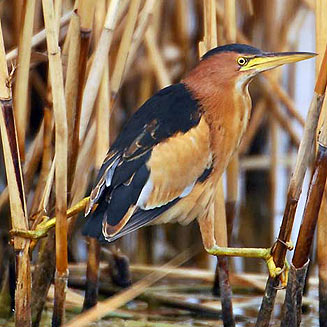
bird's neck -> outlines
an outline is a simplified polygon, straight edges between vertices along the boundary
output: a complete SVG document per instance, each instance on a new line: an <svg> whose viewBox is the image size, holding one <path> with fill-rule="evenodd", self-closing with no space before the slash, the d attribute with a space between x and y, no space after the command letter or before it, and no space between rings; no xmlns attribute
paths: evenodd
<svg viewBox="0 0 327 327"><path fill-rule="evenodd" d="M203 115L210 128L210 138L211 146L214 156L224 158L224 160L216 160L216 169L220 175L226 167L231 157L238 147L249 121L251 108L251 100L248 90L248 85L237 82L233 82L237 79L227 79L223 80L219 77L220 73L210 74L203 74L203 71L195 72L193 71L182 81L198 101L203 112Z"/></svg>

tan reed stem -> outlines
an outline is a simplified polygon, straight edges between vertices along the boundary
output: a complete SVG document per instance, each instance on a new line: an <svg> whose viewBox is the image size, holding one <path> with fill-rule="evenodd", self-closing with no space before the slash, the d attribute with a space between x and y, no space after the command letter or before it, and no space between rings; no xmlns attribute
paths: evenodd
<svg viewBox="0 0 327 327"><path fill-rule="evenodd" d="M139 15L138 23L134 33L133 36L128 54L128 56L126 62L126 66L124 74L127 75L135 58L137 51L138 50L140 46L146 30L148 27L150 23L150 21L153 16L154 11L158 5L158 1L154 0L147 0L145 3L143 8Z"/></svg>
<svg viewBox="0 0 327 327"><path fill-rule="evenodd" d="M0 104L1 108L0 119L1 136L4 156L9 195L12 227L17 229L28 230L28 225L27 214L24 189L17 137L13 110L11 90L11 84L8 73L1 25L0 21ZM31 326L30 298L31 290L31 275L30 268L29 247L30 241L19 237L14 237L14 247L16 255L16 280L15 303L15 327Z"/></svg>
<svg viewBox="0 0 327 327"><path fill-rule="evenodd" d="M322 201L318 220L317 233L317 256L319 271L319 317L320 325L322 326L326 325L327 317L327 263L326 259L327 255L326 253L327 241L327 224L325 212L327 205L327 191L325 186L324 196ZM327 24L326 20L327 14L327 8L324 1L318 0L315 3L316 32L316 52L319 54L316 62L316 74L318 74L318 70L323 59L323 53L325 50L327 42ZM327 103L324 101L321 117L326 117ZM321 125L322 118L321 120L319 125Z"/></svg>
<svg viewBox="0 0 327 327"><path fill-rule="evenodd" d="M43 121L35 138L29 148L26 155L25 164L23 169L24 181L24 186L26 194L28 194L30 189L34 174L38 167L39 162L42 154L42 143L44 127ZM2 192L0 196L0 212L3 207L7 202L9 198L9 193L7 187L5 187Z"/></svg>
<svg viewBox="0 0 327 327"><path fill-rule="evenodd" d="M56 206L56 214L57 218L56 227L56 265L55 288L55 299L53 317L53 326L60 326L64 320L64 310L66 286L68 277L67 244L67 221L66 217L67 201L67 118L64 93L62 65L60 50L58 44L58 38L53 4L51 0L42 0L44 20L45 24L49 62L49 70L51 85L55 123L55 153L56 157L55 176Z"/></svg>
<svg viewBox="0 0 327 327"><path fill-rule="evenodd" d="M239 149L240 156L246 153L251 144L253 139L261 124L264 119L265 107L265 101L262 99L260 99L255 106L256 107L252 110L253 112L249 125L242 140Z"/></svg>
<svg viewBox="0 0 327 327"><path fill-rule="evenodd" d="M80 132L79 139L81 140L84 138L86 131L92 112L92 108L93 108L98 91L101 82L105 64L107 61L109 51L112 41L113 37L113 33L116 25L119 8L121 0L111 0L107 13L103 29L97 47L95 51L94 57L86 82L84 90L82 104L81 113L81 117Z"/></svg>
<svg viewBox="0 0 327 327"><path fill-rule="evenodd" d="M292 262L295 268L299 269L303 267L309 258L311 247L318 218L318 215L322 199L326 181L327 173L327 125L325 120L320 131L318 139L318 151L315 163L314 171L308 193L307 200L297 241Z"/></svg>
<svg viewBox="0 0 327 327"><path fill-rule="evenodd" d="M80 142L79 138L80 130L81 119L82 101L83 97L84 87L86 76L86 70L89 50L94 17L94 13L96 1L92 0L87 0L78 3L78 7L77 12L80 18L80 47L79 51L78 74L78 87L77 92L76 107L72 140L71 154L69 158L69 165L68 169L69 173L68 178L68 189L71 190L74 178Z"/></svg>
<svg viewBox="0 0 327 327"><path fill-rule="evenodd" d="M287 248L285 245L290 239L292 229L297 206L302 189L303 182L306 170L311 158L309 154L311 153L314 142L320 113L324 99L326 84L326 64L323 64L320 70L311 104L308 112L303 136L299 148L295 168L288 187L287 200L277 242L273 250L273 258L277 267L283 267ZM270 319L277 290L275 288L278 284L278 278L269 278L267 284L264 298L260 310L256 326L259 327L268 326ZM327 57L323 60L327 61Z"/></svg>
<svg viewBox="0 0 327 327"><path fill-rule="evenodd" d="M140 0L131 0L130 6L128 12L126 19L126 23L118 51L115 64L112 75L111 80L111 95L114 100L120 87L122 80L130 46L132 41L133 31L134 31L138 15L138 13L141 2Z"/></svg>
<svg viewBox="0 0 327 327"><path fill-rule="evenodd" d="M25 140L26 126L28 115L28 89L31 51L31 42L33 30L33 26L35 7L35 0L24 0L22 12L23 14L23 19L19 41L17 67L17 76L14 91L14 97L15 117L17 125L18 142L20 151L21 158L24 162L25 154Z"/></svg>
<svg viewBox="0 0 327 327"><path fill-rule="evenodd" d="M155 73L160 88L163 88L171 84L169 73L165 65L164 60L157 45L157 43L153 29L150 25L145 33L145 43L148 53L148 55Z"/></svg>
<svg viewBox="0 0 327 327"><path fill-rule="evenodd" d="M44 29L34 35L33 36L31 40L31 46L32 48L37 46L41 43L46 39L46 30ZM72 13L71 11L66 13L60 18L60 25L61 27L65 26L69 23ZM18 55L18 48L14 48L13 50L9 51L6 55L6 60L9 61L9 62L15 60Z"/></svg>
<svg viewBox="0 0 327 327"><path fill-rule="evenodd" d="M71 16L70 33L70 37L68 55L68 59L66 76L65 89L65 97L67 112L68 143L68 157L70 158L73 151L73 135L75 122L76 112L76 106L78 90L78 76L79 72L78 65L79 67L80 47L81 42L80 35L80 16L75 12Z"/></svg>

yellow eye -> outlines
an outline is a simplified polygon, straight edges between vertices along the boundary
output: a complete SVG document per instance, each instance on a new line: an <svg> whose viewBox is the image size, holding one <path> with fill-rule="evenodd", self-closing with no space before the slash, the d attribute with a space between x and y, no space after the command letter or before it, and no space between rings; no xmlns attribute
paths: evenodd
<svg viewBox="0 0 327 327"><path fill-rule="evenodd" d="M248 60L248 59L243 57L239 57L237 60L237 63L241 66L243 66L247 64Z"/></svg>

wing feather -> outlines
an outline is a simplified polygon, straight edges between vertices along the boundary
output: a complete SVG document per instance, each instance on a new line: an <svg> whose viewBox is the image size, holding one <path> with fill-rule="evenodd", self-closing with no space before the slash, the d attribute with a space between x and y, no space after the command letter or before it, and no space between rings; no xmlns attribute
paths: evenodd
<svg viewBox="0 0 327 327"><path fill-rule="evenodd" d="M191 193L194 186L210 165L212 160L209 145L209 128L201 114L201 109L183 84L176 84L160 91L143 105L135 114L112 146L100 170L96 185L91 193L89 206L85 213L92 216L84 226L83 233L101 240L105 239L111 241L150 222L176 204L181 198L186 197Z"/></svg>

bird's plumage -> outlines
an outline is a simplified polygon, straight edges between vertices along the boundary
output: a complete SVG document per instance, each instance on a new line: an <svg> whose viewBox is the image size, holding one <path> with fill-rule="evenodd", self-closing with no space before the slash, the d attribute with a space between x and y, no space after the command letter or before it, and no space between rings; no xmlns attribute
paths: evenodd
<svg viewBox="0 0 327 327"><path fill-rule="evenodd" d="M201 106L182 82L168 87L160 91L143 104L127 124L111 148L100 170L95 187L92 192L87 213L92 215L84 227L84 234L101 239L113 240L152 221L189 194L197 183L202 183L211 172L211 154L209 146L209 128L202 115Z"/></svg>
<svg viewBox="0 0 327 327"><path fill-rule="evenodd" d="M228 52L235 52L241 54L248 54L257 55L262 54L261 50L251 46L243 44L228 44L218 47L214 48L210 50L203 55L202 59L206 59L210 57L219 53Z"/></svg>
<svg viewBox="0 0 327 327"><path fill-rule="evenodd" d="M203 56L198 65L179 83L161 90L144 103L132 117L110 149L99 172L95 187L91 193L89 204L85 215L91 215L84 227L84 234L102 240L112 241L147 224L175 221L186 224L194 219L198 218L205 248L210 248L216 244L214 237L214 200L217 184L231 157L237 149L249 121L251 109L251 101L248 91L248 84L257 73L273 68L285 63L298 61L314 56L309 53L267 53L247 45L233 44L213 49Z"/></svg>

